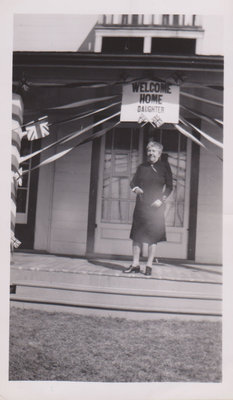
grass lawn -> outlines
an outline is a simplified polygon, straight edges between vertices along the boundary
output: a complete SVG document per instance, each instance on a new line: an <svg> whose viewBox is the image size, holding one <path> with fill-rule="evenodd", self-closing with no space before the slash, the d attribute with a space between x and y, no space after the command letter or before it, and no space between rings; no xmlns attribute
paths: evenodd
<svg viewBox="0 0 233 400"><path fill-rule="evenodd" d="M22 309L13 307L11 311L10 332L10 357L9 380L35 380L117 382L221 382L221 322L164 320L150 321L136 321L117 318L89 316Z"/></svg>

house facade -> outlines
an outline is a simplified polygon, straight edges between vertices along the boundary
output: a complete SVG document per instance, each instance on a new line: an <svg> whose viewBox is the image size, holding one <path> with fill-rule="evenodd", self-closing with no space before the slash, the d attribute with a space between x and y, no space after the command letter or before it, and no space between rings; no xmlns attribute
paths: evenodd
<svg viewBox="0 0 233 400"><path fill-rule="evenodd" d="M13 58L13 91L21 96L24 108L23 125L47 115L49 124L49 135L38 140L30 141L23 139L21 143L21 155L36 154L22 162L24 173L22 186L18 187L16 224L15 235L22 243L20 248L48 253L90 257L129 257L131 253L131 243L129 236L135 199L129 184L138 164L145 160L145 147L150 137L162 143L164 148L164 155L172 168L174 188L166 203L167 242L158 243L157 258L189 260L206 263L222 263L222 181L223 55L221 36L222 23L217 17L190 15L125 15L97 15L95 23L77 49L73 48L74 37L69 49L52 50L44 45L44 50L32 51L33 35L28 35L28 48L26 42L21 49L16 40ZM162 121L161 125L145 121L122 118L123 92L125 87L133 83L140 84L145 96L149 96L147 89L151 82L153 88L176 87L179 91L177 104L179 113L177 122ZM23 29L19 23L15 27L15 34ZM159 105L152 104L160 114ZM148 97L144 98L146 107Z"/></svg>

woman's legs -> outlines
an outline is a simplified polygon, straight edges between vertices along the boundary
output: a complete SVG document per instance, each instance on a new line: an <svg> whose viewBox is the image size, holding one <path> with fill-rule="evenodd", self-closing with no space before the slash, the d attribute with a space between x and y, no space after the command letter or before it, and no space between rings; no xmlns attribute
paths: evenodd
<svg viewBox="0 0 233 400"><path fill-rule="evenodd" d="M141 250L141 244L137 242L133 241L133 259L132 266L134 267L139 265L140 254Z"/></svg>
<svg viewBox="0 0 233 400"><path fill-rule="evenodd" d="M155 256L156 248L156 244L149 244L148 247L148 255L147 266L152 267L153 261Z"/></svg>
<svg viewBox="0 0 233 400"><path fill-rule="evenodd" d="M141 244L137 242L133 241L132 250L133 254L133 258L132 265L128 268L123 271L125 273L138 272L139 274L140 270L139 262L141 249Z"/></svg>

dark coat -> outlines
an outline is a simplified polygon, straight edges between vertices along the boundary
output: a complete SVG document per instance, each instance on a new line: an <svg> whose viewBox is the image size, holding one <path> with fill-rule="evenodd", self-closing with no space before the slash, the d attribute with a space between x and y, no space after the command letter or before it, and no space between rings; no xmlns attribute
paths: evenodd
<svg viewBox="0 0 233 400"><path fill-rule="evenodd" d="M172 173L168 162L159 160L152 166L147 162L140 165L137 169L136 173L133 178L130 185L132 189L137 186L141 188L144 193L140 195L137 195L135 208L133 215L133 221L130 236L131 239L139 243L144 243L155 244L161 241L166 241L163 195L164 196L168 197L172 190ZM156 199L160 199L163 203L159 208L150 206Z"/></svg>

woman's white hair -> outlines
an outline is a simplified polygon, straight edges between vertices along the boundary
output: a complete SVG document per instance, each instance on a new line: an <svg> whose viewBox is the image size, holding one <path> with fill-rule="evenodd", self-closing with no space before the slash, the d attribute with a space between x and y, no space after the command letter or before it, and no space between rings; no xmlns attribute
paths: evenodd
<svg viewBox="0 0 233 400"><path fill-rule="evenodd" d="M153 140L150 140L148 143L146 149L147 147L147 149L151 147L155 147L159 149L162 154L163 149L163 145L160 143Z"/></svg>

